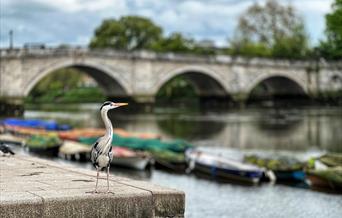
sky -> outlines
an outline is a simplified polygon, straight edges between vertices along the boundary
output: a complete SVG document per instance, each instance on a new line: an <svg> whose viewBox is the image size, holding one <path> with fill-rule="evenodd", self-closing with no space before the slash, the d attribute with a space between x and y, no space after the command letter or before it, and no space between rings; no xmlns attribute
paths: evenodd
<svg viewBox="0 0 342 218"><path fill-rule="evenodd" d="M13 30L13 36L14 46L21 46L25 43L43 43L50 46L55 46L61 44L68 44L80 46L86 46L89 42L96 27L100 25L102 20L108 18L118 18L125 15L141 15L149 18L164 29L164 34L167 35L173 32L180 32L197 40L209 39L215 42L216 46L224 46L228 44L228 39L233 36L234 30L237 24L238 18L249 6L256 2L263 4L266 0L0 0L0 47L8 47L9 43L9 30ZM303 18L310 38L311 45L317 44L319 40L324 38L325 21L324 15L330 12L333 0L277 0L285 4L292 4Z"/></svg>

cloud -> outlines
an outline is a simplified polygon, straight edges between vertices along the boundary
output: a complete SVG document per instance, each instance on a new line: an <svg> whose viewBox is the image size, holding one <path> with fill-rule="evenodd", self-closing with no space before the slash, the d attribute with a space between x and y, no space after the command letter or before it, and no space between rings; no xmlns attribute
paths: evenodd
<svg viewBox="0 0 342 218"><path fill-rule="evenodd" d="M101 22L105 18L111 17L118 18L121 16L131 14L145 16L150 18L165 30L165 34L169 34L172 32L181 32L186 35L199 40L204 39L210 39L215 41L219 45L226 45L228 38L232 36L238 17L247 7L256 2L263 4L265 0L147 0L58 0L54 1L48 0L0 0L1 7L0 18L1 16L0 42L0 46L4 47L8 45L8 33L10 29L14 30L14 39L15 45L21 46L26 42L39 42L54 45L62 43L85 45L89 42L94 30ZM278 0L286 4L290 3L295 6L303 16L308 31L314 43L323 38L324 24L324 15L330 11L330 6L333 0Z"/></svg>

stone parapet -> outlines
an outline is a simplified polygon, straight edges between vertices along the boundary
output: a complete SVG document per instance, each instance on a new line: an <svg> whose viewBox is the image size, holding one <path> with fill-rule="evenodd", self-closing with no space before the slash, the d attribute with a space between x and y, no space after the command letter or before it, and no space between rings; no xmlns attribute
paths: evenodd
<svg viewBox="0 0 342 218"><path fill-rule="evenodd" d="M8 218L13 217L183 217L185 208L185 196L184 192L163 187L142 181L137 181L112 175L110 177L110 193L104 193L96 194L90 193L94 189L96 177L95 176L95 171L75 168L68 165L62 165L54 162L32 157L19 155L12 157L0 157L0 217L4 217ZM105 192L106 188L106 181L100 178L99 183L99 190Z"/></svg>

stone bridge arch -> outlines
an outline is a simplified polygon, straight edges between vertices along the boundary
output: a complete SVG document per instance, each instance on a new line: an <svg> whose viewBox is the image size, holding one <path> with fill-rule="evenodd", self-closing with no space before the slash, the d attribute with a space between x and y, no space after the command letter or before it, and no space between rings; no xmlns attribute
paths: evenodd
<svg viewBox="0 0 342 218"><path fill-rule="evenodd" d="M27 79L23 83L23 96L27 96L30 92L44 77L53 72L59 69L68 68L75 68L89 75L98 83L99 87L103 89L105 95L110 96L128 97L132 92L132 91L128 82L123 79L119 74L123 74L118 70L106 65L93 63L89 61L83 61L78 63L71 60L66 60L53 63L54 64L49 64L34 71L29 73Z"/></svg>
<svg viewBox="0 0 342 218"><path fill-rule="evenodd" d="M156 96L161 88L170 81L174 78L178 76L184 76L194 87L196 91L199 95L206 96L229 96L229 90L225 81L225 78L219 73L211 69L200 66L181 66L183 67L178 67L168 71L164 72L158 73L158 77L154 86L153 94Z"/></svg>
<svg viewBox="0 0 342 218"><path fill-rule="evenodd" d="M277 89L278 87L282 89L286 88L290 89L288 93L292 94L291 93L291 89L297 89L297 91L303 95L308 96L309 96L309 92L308 88L307 83L304 78L301 78L292 74L279 72L274 72L276 73L268 73L260 74L252 79L246 86L245 91L246 95L245 100L247 100L251 95L254 89L255 88L260 84L267 81L272 84L272 79L274 80L273 84L274 82L273 88ZM278 83L283 83L280 87ZM288 86L290 87L286 87L286 83Z"/></svg>

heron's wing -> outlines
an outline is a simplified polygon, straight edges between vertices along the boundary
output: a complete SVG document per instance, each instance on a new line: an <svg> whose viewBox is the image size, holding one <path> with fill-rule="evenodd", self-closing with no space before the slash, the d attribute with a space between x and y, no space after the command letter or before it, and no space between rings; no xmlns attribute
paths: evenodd
<svg viewBox="0 0 342 218"><path fill-rule="evenodd" d="M113 159L113 152L111 148L108 154L109 158L109 163L111 163Z"/></svg>
<svg viewBox="0 0 342 218"><path fill-rule="evenodd" d="M92 163L95 163L99 153L100 153L100 149L99 145L100 137L93 145L91 151L91 159Z"/></svg>

